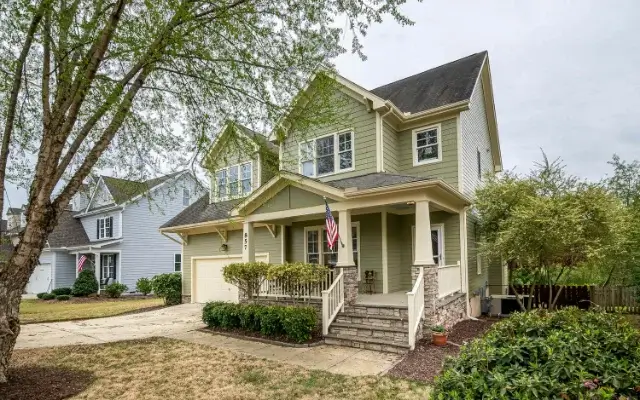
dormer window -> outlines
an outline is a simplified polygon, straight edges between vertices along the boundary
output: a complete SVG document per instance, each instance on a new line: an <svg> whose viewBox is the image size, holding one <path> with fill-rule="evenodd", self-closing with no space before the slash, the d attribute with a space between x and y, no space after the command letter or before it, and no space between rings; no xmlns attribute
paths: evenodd
<svg viewBox="0 0 640 400"><path fill-rule="evenodd" d="M354 133L350 130L319 137L314 139L300 144L299 151L299 158L300 162L299 169L301 174L311 177L318 177L325 176L340 172L352 170L354 165Z"/></svg>
<svg viewBox="0 0 640 400"><path fill-rule="evenodd" d="M252 189L252 163L250 162L234 165L215 171L215 186L214 191L216 200L220 201L237 198L244 197L250 193Z"/></svg>
<svg viewBox="0 0 640 400"><path fill-rule="evenodd" d="M413 164L414 166L442 161L442 152L441 127L439 124L434 126L424 127L413 130L412 135L413 159Z"/></svg>
<svg viewBox="0 0 640 400"><path fill-rule="evenodd" d="M187 188L183 188L183 206L189 206L190 204L190 190Z"/></svg>

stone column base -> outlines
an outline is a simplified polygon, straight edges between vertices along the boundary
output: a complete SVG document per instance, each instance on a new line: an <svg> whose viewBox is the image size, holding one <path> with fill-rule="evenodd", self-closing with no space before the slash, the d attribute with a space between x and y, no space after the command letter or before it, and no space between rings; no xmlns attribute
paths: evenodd
<svg viewBox="0 0 640 400"><path fill-rule="evenodd" d="M183 295L182 298L182 302L183 304L187 304L191 303L191 296L189 295Z"/></svg>
<svg viewBox="0 0 640 400"><path fill-rule="evenodd" d="M412 276L412 281L415 285L415 281L419 274L421 268L424 268L424 318L423 325L424 329L427 329L435 324L436 320L436 303L438 296L438 267L435 265L414 265L411 270Z"/></svg>
<svg viewBox="0 0 640 400"><path fill-rule="evenodd" d="M351 266L349 267L337 267L342 269L344 276L344 288L345 304L350 306L355 304L358 294L358 270L356 266Z"/></svg>

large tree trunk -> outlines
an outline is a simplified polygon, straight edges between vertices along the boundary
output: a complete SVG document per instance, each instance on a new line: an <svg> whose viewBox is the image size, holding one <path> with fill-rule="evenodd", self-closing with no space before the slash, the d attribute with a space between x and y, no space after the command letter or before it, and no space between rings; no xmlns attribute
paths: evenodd
<svg viewBox="0 0 640 400"><path fill-rule="evenodd" d="M50 203L43 205L33 205L40 209L37 213L30 205L28 214L30 219L21 236L20 241L7 263L0 263L0 384L7 381L6 374L8 366L16 341L17 337L20 332L19 307L23 291L32 273L39 261L39 257L48 235L53 229L57 220L57 212Z"/></svg>

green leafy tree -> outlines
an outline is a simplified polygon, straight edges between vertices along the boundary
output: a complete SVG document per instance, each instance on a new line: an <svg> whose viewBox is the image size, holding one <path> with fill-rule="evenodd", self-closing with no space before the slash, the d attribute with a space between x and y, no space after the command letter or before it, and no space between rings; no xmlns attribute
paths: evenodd
<svg viewBox="0 0 640 400"><path fill-rule="evenodd" d="M484 238L480 250L491 258L505 260L511 270L510 277L519 271L530 277L537 284L556 285L568 270L584 267L589 262L596 263L624 253L628 239L629 219L627 211L621 202L607 191L602 185L583 182L567 174L559 159L551 162L544 155L544 161L536 166L528 175L521 176L512 172L507 172L500 176L489 177L486 185L477 192L476 205ZM550 290L547 306L553 309L562 289L554 293ZM517 299L523 310L531 307L531 302L526 306L518 294Z"/></svg>
<svg viewBox="0 0 640 400"><path fill-rule="evenodd" d="M276 132L294 128L296 133L332 117L331 74L331 60L346 50L341 44L346 26L352 41L351 50L363 57L360 41L372 24L381 22L386 14L403 25L411 22L397 9L406 0L304 0L296 1L274 0L7 0L0 4L0 193L8 180L29 187L29 203L26 213L27 224L20 237L20 243L7 261L0 264L0 383L6 381L5 372L20 329L18 310L22 291L38 260L48 234L52 232L61 213L93 169L112 167L126 175L139 170L140 160L147 165L174 163L192 164L209 145L209 136L230 119L262 131L277 126ZM324 66L309 90L304 91L311 76ZM5 206L0 196L0 210Z"/></svg>

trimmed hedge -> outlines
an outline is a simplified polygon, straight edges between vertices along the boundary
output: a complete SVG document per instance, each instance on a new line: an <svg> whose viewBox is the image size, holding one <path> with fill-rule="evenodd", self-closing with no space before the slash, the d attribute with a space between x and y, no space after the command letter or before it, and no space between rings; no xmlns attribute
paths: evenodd
<svg viewBox="0 0 640 400"><path fill-rule="evenodd" d="M117 298L121 297L122 293L126 292L128 290L128 286L121 283L112 283L106 286L104 290L108 297L113 298Z"/></svg>
<svg viewBox="0 0 640 400"><path fill-rule="evenodd" d="M296 342L304 342L312 339L312 333L316 330L317 320L316 310L312 307L273 306L253 304L236 304L224 302L212 302L206 304L203 310L203 322L209 327L229 330L238 329L250 332L259 332L263 335L273 337L284 336Z"/></svg>
<svg viewBox="0 0 640 400"><path fill-rule="evenodd" d="M42 299L44 295L49 294L46 292L43 292L39 293L36 295L38 299Z"/></svg>
<svg viewBox="0 0 640 400"><path fill-rule="evenodd" d="M99 285L95 275L94 271L88 269L84 269L78 273L78 277L74 283L72 289L72 295L75 296L82 297L97 293L99 289Z"/></svg>
<svg viewBox="0 0 640 400"><path fill-rule="evenodd" d="M142 277L138 279L136 283L136 290L146 296L147 295L152 292L152 283L150 279L145 277Z"/></svg>
<svg viewBox="0 0 640 400"><path fill-rule="evenodd" d="M43 300L51 300L56 299L56 295L52 293L44 293L41 298Z"/></svg>
<svg viewBox="0 0 640 400"><path fill-rule="evenodd" d="M68 287L63 287L61 288L54 289L50 292L57 296L62 295L71 295L72 291L72 289Z"/></svg>
<svg viewBox="0 0 640 400"><path fill-rule="evenodd" d="M640 394L640 332L632 327L626 318L620 315L583 311L573 307L554 312L540 310L514 314L508 319L498 323L483 337L463 347L458 358L451 358L446 361L440 377L436 377L432 399L541 399L551 398L582 399L637 398Z"/></svg>
<svg viewBox="0 0 640 400"><path fill-rule="evenodd" d="M154 276L151 280L152 288L155 295L164 299L164 305L175 305L180 304L182 300L181 296L182 292L181 273L167 273L165 274L161 274Z"/></svg>
<svg viewBox="0 0 640 400"><path fill-rule="evenodd" d="M57 295L56 298L56 300L61 301L66 301L70 300L71 296L69 295Z"/></svg>

